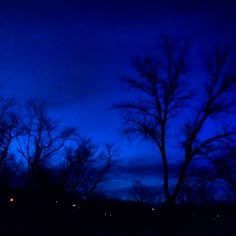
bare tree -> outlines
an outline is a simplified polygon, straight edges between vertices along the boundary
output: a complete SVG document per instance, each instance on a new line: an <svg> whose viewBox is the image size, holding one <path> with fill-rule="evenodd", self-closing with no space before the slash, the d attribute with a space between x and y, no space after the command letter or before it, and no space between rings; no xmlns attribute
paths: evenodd
<svg viewBox="0 0 236 236"><path fill-rule="evenodd" d="M136 92L134 99L113 106L120 110L124 121L124 133L140 135L155 144L160 154L163 167L163 177L165 198L169 206L174 204L186 176L187 169L192 160L196 158L201 158L221 147L236 136L236 131L235 127L228 127L227 129L223 126L220 131L206 138L201 135L203 130L207 128L207 123L211 118L217 122L217 117L230 111L234 108L236 103L231 94L236 82L236 75L232 69L235 63L231 54L232 50L225 50L218 48L214 51L213 56L208 60L206 74L206 79L201 91L204 94L198 102L196 94L192 92L188 83L192 80L190 72L190 64L187 59L188 51L188 44L184 42L165 36L161 39L157 58L151 57L147 57L135 60L134 66L137 76L125 76L123 80L130 90L130 93ZM179 172L176 184L173 189L170 189L169 178L170 180L169 158L167 154L167 144L169 137L168 129L171 121L176 122L177 118L186 111L190 111L190 107L192 107L190 120L186 119L182 132L176 139L180 144L184 153L181 168Z"/></svg>
<svg viewBox="0 0 236 236"><path fill-rule="evenodd" d="M192 206L197 204L201 204L205 203L206 204L213 201L214 200L212 197L213 193L209 191L211 186L215 181L216 180L214 171L207 167L198 166L194 168L189 167L185 178L183 182L182 187L179 194L178 195L177 200L182 204L188 205Z"/></svg>
<svg viewBox="0 0 236 236"><path fill-rule="evenodd" d="M140 181L136 180L133 184L132 189L131 187L130 193L131 197L135 199L138 203L143 203L147 201L147 191L146 191L144 186L143 185Z"/></svg>
<svg viewBox="0 0 236 236"><path fill-rule="evenodd" d="M37 175L37 171L43 163L59 152L64 146L66 141L70 139L75 132L74 128L70 128L60 129L59 123L50 118L47 111L46 105L34 102L28 102L25 110L24 117L22 120L21 129L22 135L17 137L17 149L20 155L26 160L28 168L28 188L32 188L33 182Z"/></svg>
<svg viewBox="0 0 236 236"><path fill-rule="evenodd" d="M224 149L220 151L209 157L198 158L192 160L199 160L196 162L192 162L187 171L186 176L183 182L181 190L177 198L179 202L186 204L204 204L225 202L232 203L235 199L235 174L236 162L234 152L230 146L230 150Z"/></svg>
<svg viewBox="0 0 236 236"><path fill-rule="evenodd" d="M3 166L8 156L10 148L10 144L11 145L13 140L19 135L18 123L19 123L18 117L15 110L15 102L13 98L5 98L1 97L0 100L0 168Z"/></svg>
<svg viewBox="0 0 236 236"><path fill-rule="evenodd" d="M89 139L81 138L77 143L75 147L71 146L66 150L65 160L65 164L60 173L61 178L62 178L61 182L64 182L64 188L68 191L72 192L76 192L78 195L87 197L94 192L97 187L104 179L105 175L109 169L111 163L111 159L113 155L113 145L106 145L105 151L99 151L97 146Z"/></svg>
<svg viewBox="0 0 236 236"><path fill-rule="evenodd" d="M214 157L211 161L215 170L215 179L220 180L223 184L224 182L224 186L223 187L221 183L221 191L224 191L225 198L224 199L232 203L233 199L235 202L236 184L236 178L235 174L236 166L235 151L235 147L231 148L231 150L227 150L227 152L222 153Z"/></svg>
<svg viewBox="0 0 236 236"><path fill-rule="evenodd" d="M134 181L133 185L130 190L130 195L136 202L141 203L145 203L156 204L160 203L161 195L161 194L156 188L154 191L153 187L145 186L141 181L137 180L135 181Z"/></svg>

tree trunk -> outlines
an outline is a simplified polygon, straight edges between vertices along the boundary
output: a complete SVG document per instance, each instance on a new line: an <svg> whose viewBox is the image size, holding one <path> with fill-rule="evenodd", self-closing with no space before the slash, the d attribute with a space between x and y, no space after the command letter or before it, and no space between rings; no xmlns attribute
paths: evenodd
<svg viewBox="0 0 236 236"><path fill-rule="evenodd" d="M177 225L176 208L174 201L170 200L167 203L167 205L164 210L163 214L161 217L159 228L159 230L160 236L172 236L176 235Z"/></svg>

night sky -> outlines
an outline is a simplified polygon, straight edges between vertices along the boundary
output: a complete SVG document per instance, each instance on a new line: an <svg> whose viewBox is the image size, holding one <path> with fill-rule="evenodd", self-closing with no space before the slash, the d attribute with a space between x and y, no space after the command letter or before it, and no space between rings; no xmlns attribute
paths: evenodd
<svg viewBox="0 0 236 236"><path fill-rule="evenodd" d="M121 135L121 121L118 112L110 109L112 104L124 100L126 96L119 80L119 75L129 73L131 58L154 50L159 36L166 33L181 38L190 40L194 49L191 53L192 61L197 64L200 60L199 48L203 52L208 50L214 43L231 41L236 35L236 3L232 1L134 1L76 1L49 0L33 1L9 1L0 4L0 76L3 87L2 92L7 95L14 95L18 101L23 102L28 99L33 99L45 101L50 105L53 116L67 124L73 125L79 128L81 134L92 138L97 144L113 143L117 146L119 153L112 181L109 186L113 186L117 189L124 189L129 187L135 179L142 179L147 185L154 186L158 184L158 158L154 148L138 139L128 139ZM174 163L178 153L173 147L170 152ZM192 83L195 84L201 71L197 71L192 78Z"/></svg>

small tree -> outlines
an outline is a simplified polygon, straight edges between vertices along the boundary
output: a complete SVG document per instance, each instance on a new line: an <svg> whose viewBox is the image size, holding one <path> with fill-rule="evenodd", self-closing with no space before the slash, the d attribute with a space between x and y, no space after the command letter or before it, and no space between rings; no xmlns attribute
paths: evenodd
<svg viewBox="0 0 236 236"><path fill-rule="evenodd" d="M5 160L7 159L12 142L19 134L18 124L19 122L18 117L14 108L15 108L15 103L13 98L5 98L1 97L0 100L0 169L4 164Z"/></svg>
<svg viewBox="0 0 236 236"><path fill-rule="evenodd" d="M134 181L133 185L130 190L130 194L131 198L135 200L136 202L141 203L157 204L161 202L161 192L158 192L157 189L156 189L151 188L153 187L145 186L141 181L137 180L135 181Z"/></svg>
<svg viewBox="0 0 236 236"><path fill-rule="evenodd" d="M193 159L203 157L224 146L228 142L236 136L236 128L231 126L225 128L222 121L217 123L223 125L219 131L206 138L201 135L203 130L207 128L207 122L211 119L217 119L217 117L230 111L235 108L235 102L232 93L236 83L236 75L234 70L235 62L230 49L224 50L220 48L216 48L212 56L207 63L207 76L200 92L204 94L200 99L192 92L188 83L192 78L187 76L192 76L189 72L190 64L187 59L188 45L183 41L179 41L165 36L161 40L158 54L156 58L148 56L143 59L138 59L134 61L134 66L137 76L126 76L122 79L131 91L137 93L132 100L115 105L114 107L120 110L124 121L123 129L125 134L136 134L141 136L155 144L160 154L163 167L163 177L165 198L169 206L173 205L185 179L188 167ZM170 174L169 167L169 158L167 154L167 144L169 137L168 128L172 121L176 121L178 116L182 118L185 111L189 111L192 106L191 115L191 119L186 119L182 132L176 139L181 145L184 154L182 158L182 164L174 188L170 189L169 179Z"/></svg>
<svg viewBox="0 0 236 236"><path fill-rule="evenodd" d="M81 197L87 197L93 193L97 187L104 179L105 175L109 169L113 152L113 145L106 145L106 151L98 151L98 147L89 139L81 138L77 143L75 147L71 146L66 150L65 160L65 164L60 171L59 175L60 182L64 183L64 187L67 191L75 193Z"/></svg>

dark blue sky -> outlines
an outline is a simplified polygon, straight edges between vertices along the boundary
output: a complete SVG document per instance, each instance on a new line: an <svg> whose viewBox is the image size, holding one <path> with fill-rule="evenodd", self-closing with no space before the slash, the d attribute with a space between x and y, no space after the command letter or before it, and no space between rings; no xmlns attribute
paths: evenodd
<svg viewBox="0 0 236 236"><path fill-rule="evenodd" d="M119 102L126 97L121 88L118 75L130 72L130 58L153 50L160 34L166 33L186 39L190 39L195 49L192 53L192 59L197 65L199 58L198 49L206 50L216 42L222 42L230 40L236 35L236 4L232 1L103 1L64 1L60 0L20 1L15 0L0 4L0 77L6 93L15 95L18 100L22 101L33 98L47 101L52 107L53 115L62 120L67 124L72 124L78 127L82 134L93 138L98 143L114 142L120 150L119 165L135 163L145 168L158 160L152 147L143 143L139 140L131 142L119 135L121 121L117 112L108 109L112 103ZM128 174L122 177L131 180L135 178L144 178L143 174ZM145 175L149 183L153 184L155 177L154 171ZM176 155L174 148L170 150L172 157ZM192 82L196 84L196 74ZM123 181L117 177L117 181Z"/></svg>

